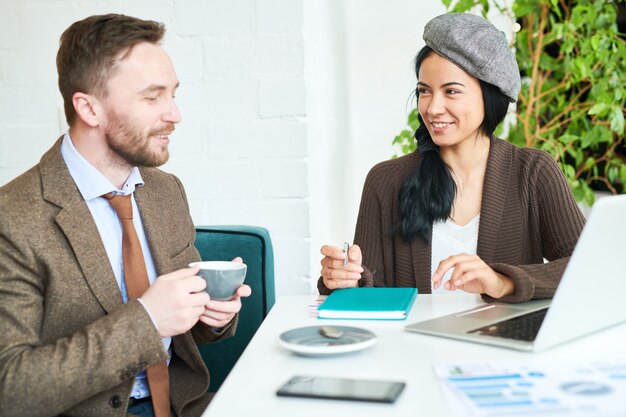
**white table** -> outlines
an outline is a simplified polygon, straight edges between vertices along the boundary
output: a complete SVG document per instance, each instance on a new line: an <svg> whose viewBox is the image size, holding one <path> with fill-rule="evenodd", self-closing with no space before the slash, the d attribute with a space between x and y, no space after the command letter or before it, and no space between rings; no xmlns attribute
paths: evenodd
<svg viewBox="0 0 626 417"><path fill-rule="evenodd" d="M407 332L402 329L407 324L470 308L483 303L479 296L450 294L452 295L418 295L408 319L401 321L352 320L320 320L315 317L316 295L286 296L279 299L205 412L202 417L245 416L326 417L409 416L445 417L457 415L457 411L451 409L446 402L433 371L433 363L473 361L514 361L528 363L534 362L574 360L587 361L613 359L626 359L626 324L620 325L581 339L538 353L529 353ZM406 382L406 389L393 405L356 402L277 397L274 392L294 374L353 378L398 380ZM299 357L278 345L278 335L287 330L298 327L322 324L352 325L367 328L378 335L379 341L372 347L359 352L331 357Z"/></svg>

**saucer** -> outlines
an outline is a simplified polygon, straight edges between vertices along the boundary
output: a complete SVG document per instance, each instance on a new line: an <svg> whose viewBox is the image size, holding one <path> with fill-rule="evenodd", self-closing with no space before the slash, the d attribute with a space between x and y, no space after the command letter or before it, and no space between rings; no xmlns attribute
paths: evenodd
<svg viewBox="0 0 626 417"><path fill-rule="evenodd" d="M306 356L323 356L340 354L358 351L365 349L375 344L377 340L376 335L371 331L361 328L346 326L330 326L344 333L338 338L326 337L320 333L320 328L329 326L308 326L289 330L281 334L278 341L281 346L299 355Z"/></svg>

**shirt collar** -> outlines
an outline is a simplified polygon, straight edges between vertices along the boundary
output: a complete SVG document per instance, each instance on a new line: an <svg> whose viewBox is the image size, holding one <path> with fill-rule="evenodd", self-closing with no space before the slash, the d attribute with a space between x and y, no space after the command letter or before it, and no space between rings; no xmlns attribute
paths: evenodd
<svg viewBox="0 0 626 417"><path fill-rule="evenodd" d="M136 187L145 185L137 167L133 167L130 174L121 189L117 189L107 178L80 154L74 146L68 130L64 136L61 146L61 154L76 185L83 198L87 201L97 198L109 192L124 194L129 194L134 192Z"/></svg>

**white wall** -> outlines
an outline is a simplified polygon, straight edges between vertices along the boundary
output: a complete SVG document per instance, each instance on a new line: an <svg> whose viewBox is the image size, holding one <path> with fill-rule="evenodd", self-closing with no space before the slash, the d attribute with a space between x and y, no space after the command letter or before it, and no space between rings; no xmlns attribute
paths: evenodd
<svg viewBox="0 0 626 417"><path fill-rule="evenodd" d="M319 248L322 243L338 244L352 239L362 184L370 166L393 155L391 140L404 126L415 81L412 71L413 56L423 45L421 35L425 22L444 11L438 1L389 0L80 0L0 0L0 186L35 164L66 127L56 83L55 58L59 36L69 24L88 15L115 12L164 22L168 29L164 46L173 58L181 84L177 97L183 119L172 139L170 161L163 168L178 175L186 186L195 224L253 224L268 227L275 247L277 295L312 292L319 270Z"/></svg>

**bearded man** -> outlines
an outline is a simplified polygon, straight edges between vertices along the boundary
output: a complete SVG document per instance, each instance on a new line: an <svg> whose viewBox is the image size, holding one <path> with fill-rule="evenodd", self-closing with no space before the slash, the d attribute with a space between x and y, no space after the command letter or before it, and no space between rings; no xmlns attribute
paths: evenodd
<svg viewBox="0 0 626 417"><path fill-rule="evenodd" d="M197 276L198 268L187 265L200 259L194 245L195 233L184 190L178 178L155 168L167 161L170 136L181 117L174 98L179 82L169 57L159 44L166 30L162 24L121 15L92 16L74 23L62 34L57 59L58 79L69 129L32 168L0 189L0 416L125 416L131 414L146 416L199 416L208 404L209 374L195 344L214 341L234 334L242 297L250 295L250 288L243 284L230 301L213 301L204 290L205 282Z"/></svg>

